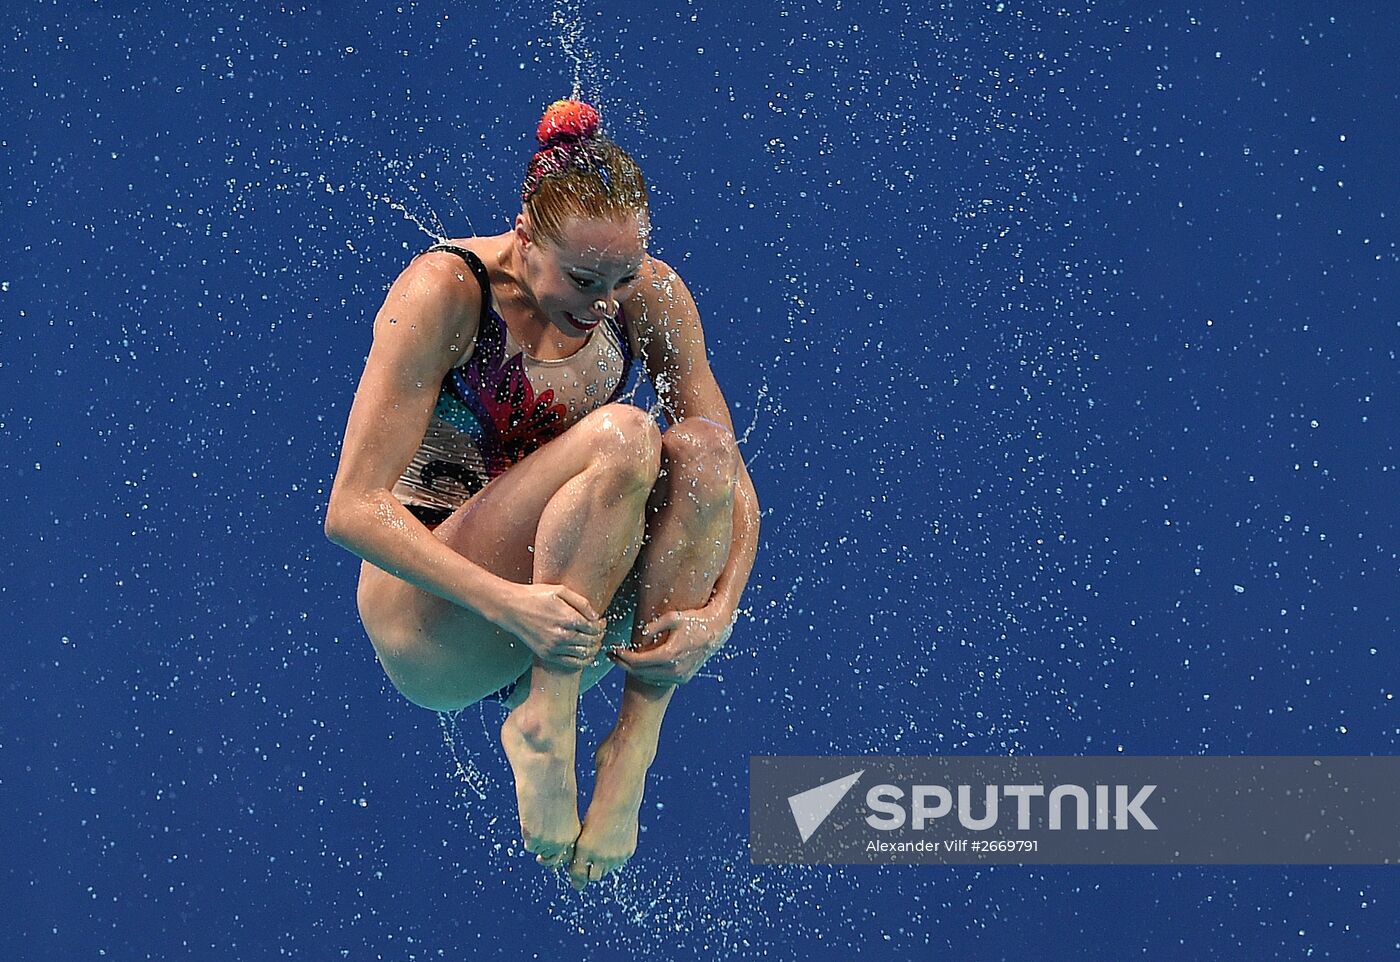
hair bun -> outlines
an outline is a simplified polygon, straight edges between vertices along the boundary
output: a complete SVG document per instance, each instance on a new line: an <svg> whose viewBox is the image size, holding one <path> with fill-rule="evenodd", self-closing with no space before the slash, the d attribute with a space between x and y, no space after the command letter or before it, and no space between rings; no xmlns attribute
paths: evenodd
<svg viewBox="0 0 1400 962"><path fill-rule="evenodd" d="M591 105L579 100L561 99L553 103L547 108L537 129L537 137L542 149L561 142L582 140L594 136L598 131L601 122L598 113Z"/></svg>

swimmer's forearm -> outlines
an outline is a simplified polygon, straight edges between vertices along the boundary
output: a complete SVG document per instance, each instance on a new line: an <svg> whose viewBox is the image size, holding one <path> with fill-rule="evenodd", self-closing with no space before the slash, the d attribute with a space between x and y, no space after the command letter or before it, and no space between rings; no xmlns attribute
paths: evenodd
<svg viewBox="0 0 1400 962"><path fill-rule="evenodd" d="M760 513L755 489L747 470L742 464L736 486L730 552L727 562L717 581L708 607L716 608L724 618L732 621L751 573L757 550L760 521Z"/></svg>
<svg viewBox="0 0 1400 962"><path fill-rule="evenodd" d="M469 560L439 540L393 496L385 491L352 504L333 505L328 512L325 527L327 538L366 561L421 589L459 606L473 611L494 622L502 612L502 599L510 583Z"/></svg>

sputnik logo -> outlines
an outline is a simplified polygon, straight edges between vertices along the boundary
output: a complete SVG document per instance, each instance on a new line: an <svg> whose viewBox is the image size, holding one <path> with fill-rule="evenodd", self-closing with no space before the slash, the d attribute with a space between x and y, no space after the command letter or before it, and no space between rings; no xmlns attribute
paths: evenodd
<svg viewBox="0 0 1400 962"><path fill-rule="evenodd" d="M789 796L787 800L803 843L813 835L834 809L849 792L863 774L862 770L847 776L818 786L800 793Z"/></svg>

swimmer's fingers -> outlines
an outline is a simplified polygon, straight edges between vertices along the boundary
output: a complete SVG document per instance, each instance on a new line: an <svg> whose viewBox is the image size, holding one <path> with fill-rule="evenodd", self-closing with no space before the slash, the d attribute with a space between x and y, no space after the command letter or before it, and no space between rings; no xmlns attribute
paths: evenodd
<svg viewBox="0 0 1400 962"><path fill-rule="evenodd" d="M533 636L537 640L532 643L527 636L527 643L538 656L548 661L573 667L581 667L594 657L600 649L606 630L605 619L589 617L591 607L585 598L563 585L533 585L537 598L536 607L530 614L535 620Z"/></svg>
<svg viewBox="0 0 1400 962"><path fill-rule="evenodd" d="M640 634L645 638L654 639L680 626L686 619L688 613L677 611L668 611L645 625L641 630Z"/></svg>
<svg viewBox="0 0 1400 962"><path fill-rule="evenodd" d="M590 642L576 642L564 644L557 647L546 656L541 656L545 662L564 668L575 670L581 670L588 667L597 659L600 648L600 643L596 641Z"/></svg>
<svg viewBox="0 0 1400 962"><path fill-rule="evenodd" d="M558 585L557 596L570 605L590 622L598 622L602 619L587 598L565 585Z"/></svg>
<svg viewBox="0 0 1400 962"><path fill-rule="evenodd" d="M617 648L609 651L607 656L640 680L660 685L673 686L681 684L683 680L679 659L673 653L663 650L668 646L662 645L655 648L638 650Z"/></svg>
<svg viewBox="0 0 1400 962"><path fill-rule="evenodd" d="M682 610L663 613L643 626L642 637L653 639L647 647L629 650L613 649L608 656L642 681L663 685L679 685L690 681L709 657L723 645L732 626L732 620L714 617L703 610Z"/></svg>
<svg viewBox="0 0 1400 962"><path fill-rule="evenodd" d="M548 662L563 664L576 661L575 667L581 667L598 652L604 637L606 625L604 619L591 617L592 610L587 600L566 586L554 584L511 585L502 597L502 611L492 619L522 641L538 657Z"/></svg>
<svg viewBox="0 0 1400 962"><path fill-rule="evenodd" d="M605 623L601 621L597 623L578 622L577 612L557 625L545 658L562 666L577 669L585 668L597 658L601 650L604 637Z"/></svg>
<svg viewBox="0 0 1400 962"><path fill-rule="evenodd" d="M560 638L560 644L569 649L571 653L581 639L593 650L586 653L589 658L596 654L606 631L606 619L599 617L588 600L577 592L563 585L558 585L554 596L560 604L559 618L561 629L571 637Z"/></svg>

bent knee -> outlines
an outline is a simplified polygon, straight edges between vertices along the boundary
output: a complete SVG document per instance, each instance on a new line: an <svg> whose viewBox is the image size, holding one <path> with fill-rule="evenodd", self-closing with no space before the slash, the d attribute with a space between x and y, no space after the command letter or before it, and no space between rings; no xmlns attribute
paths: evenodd
<svg viewBox="0 0 1400 962"><path fill-rule="evenodd" d="M740 461L736 440L732 432L725 426L708 418L692 417L673 425L663 436L663 449L668 466L675 466L692 477L706 481L712 480L724 486L730 486L736 478Z"/></svg>
<svg viewBox="0 0 1400 962"><path fill-rule="evenodd" d="M593 455L606 461L612 472L626 475L649 487L655 480L659 471L662 440L658 425L644 410L629 404L612 403L602 406L583 419L576 428L584 433Z"/></svg>

